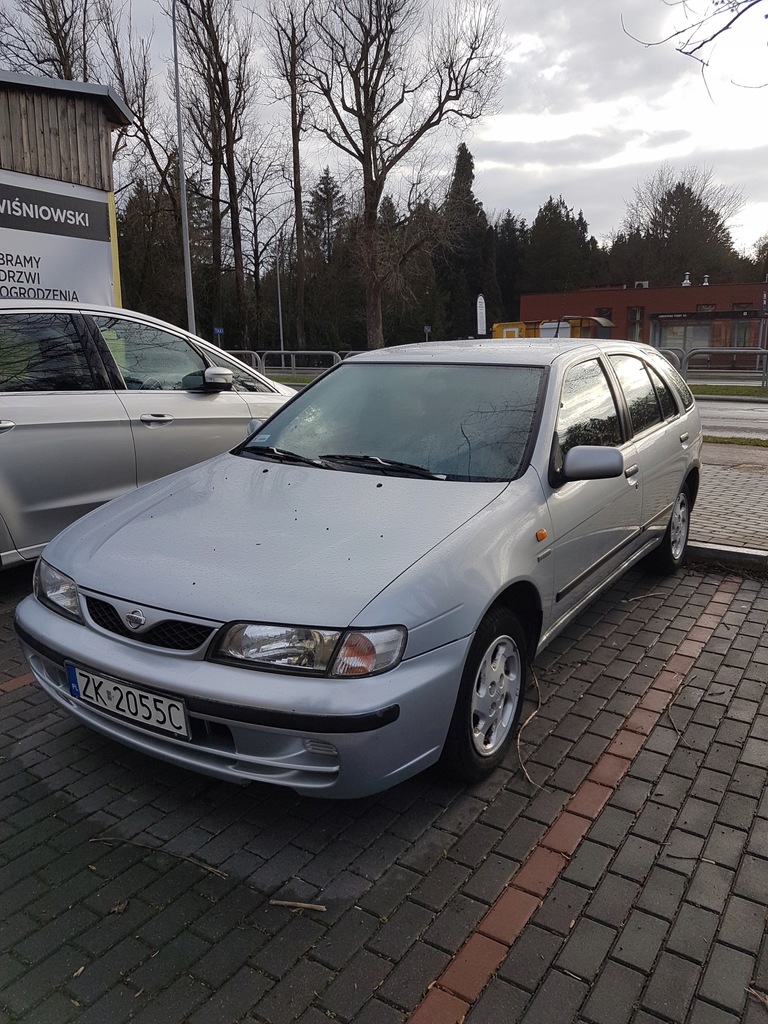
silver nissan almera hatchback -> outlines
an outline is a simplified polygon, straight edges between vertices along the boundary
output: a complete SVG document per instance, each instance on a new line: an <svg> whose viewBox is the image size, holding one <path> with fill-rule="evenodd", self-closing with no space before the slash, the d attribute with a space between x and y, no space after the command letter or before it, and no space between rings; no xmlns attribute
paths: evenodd
<svg viewBox="0 0 768 1024"><path fill-rule="evenodd" d="M55 701L85 724L144 753L227 780L272 782L314 796L358 797L390 787L438 761L466 780L481 778L503 760L515 735L531 660L590 600L646 555L672 572L684 559L690 515L699 485L702 430L693 397L678 373L652 348L631 343L538 339L436 343L387 349L351 357L294 397L237 448L120 497L76 522L46 546L35 573L34 593L17 608L17 630L36 680Z"/></svg>

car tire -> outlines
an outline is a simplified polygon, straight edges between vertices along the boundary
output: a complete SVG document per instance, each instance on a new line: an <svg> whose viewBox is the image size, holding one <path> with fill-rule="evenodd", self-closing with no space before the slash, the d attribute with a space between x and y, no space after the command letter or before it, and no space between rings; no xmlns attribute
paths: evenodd
<svg viewBox="0 0 768 1024"><path fill-rule="evenodd" d="M441 759L444 770L463 781L472 781L484 778L503 761L514 737L524 701L528 674L527 646L522 628L516 616L505 609L493 608L484 618L477 630L466 659L456 703Z"/></svg>
<svg viewBox="0 0 768 1024"><path fill-rule="evenodd" d="M650 558L653 568L663 573L672 573L678 570L684 562L690 527L691 506L689 487L684 484L680 489L673 505L671 517L660 546L652 552Z"/></svg>

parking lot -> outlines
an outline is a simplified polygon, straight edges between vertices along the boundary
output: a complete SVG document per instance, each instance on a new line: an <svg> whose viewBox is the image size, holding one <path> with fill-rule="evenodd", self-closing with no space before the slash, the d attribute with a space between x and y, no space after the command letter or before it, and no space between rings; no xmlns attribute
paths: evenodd
<svg viewBox="0 0 768 1024"><path fill-rule="evenodd" d="M768 601L763 582L697 566L666 580L634 571L583 614L534 664L542 706L530 702L519 748L487 782L471 788L448 782L433 770L376 798L349 802L317 802L268 786L233 787L143 758L73 723L31 684L12 634L12 607L31 587L28 569L4 574L0 602L2 953L0 964L0 1020L12 1022L253 1022L318 1024L329 1019L368 1024L466 1022L692 1022L767 1021L768 951L764 935L768 890L768 698Z"/></svg>

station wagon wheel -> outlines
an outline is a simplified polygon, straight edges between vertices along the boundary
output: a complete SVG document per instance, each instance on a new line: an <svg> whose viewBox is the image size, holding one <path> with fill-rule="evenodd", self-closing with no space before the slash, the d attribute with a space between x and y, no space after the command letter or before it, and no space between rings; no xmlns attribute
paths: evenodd
<svg viewBox="0 0 768 1024"><path fill-rule="evenodd" d="M670 520L661 544L651 555L651 560L654 567L663 572L675 572L683 563L689 535L691 510L690 493L687 485L683 485L674 501Z"/></svg>
<svg viewBox="0 0 768 1024"><path fill-rule="evenodd" d="M518 619L508 611L497 608L491 610L479 626L469 650L452 719L442 754L442 764L451 774L467 781L483 778L503 760L511 744L520 715L525 694L528 668L525 638Z"/></svg>

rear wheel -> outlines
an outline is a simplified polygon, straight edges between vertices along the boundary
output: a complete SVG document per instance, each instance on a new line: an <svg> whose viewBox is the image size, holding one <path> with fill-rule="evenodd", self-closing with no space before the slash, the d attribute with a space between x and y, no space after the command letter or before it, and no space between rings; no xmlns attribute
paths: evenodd
<svg viewBox="0 0 768 1024"><path fill-rule="evenodd" d="M512 613L500 608L491 610L480 624L469 650L463 673L456 704L443 751L442 764L452 775L467 781L483 778L503 760L511 744L521 712L526 688L528 667L525 638L519 621Z"/></svg>
<svg viewBox="0 0 768 1024"><path fill-rule="evenodd" d="M691 510L690 493L687 485L683 485L676 498L674 503L670 520L661 544L651 555L652 564L660 571L670 573L679 569L684 560L689 535Z"/></svg>

